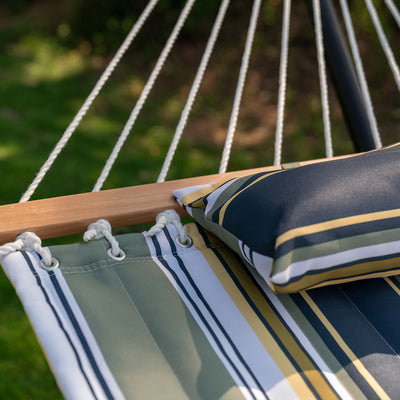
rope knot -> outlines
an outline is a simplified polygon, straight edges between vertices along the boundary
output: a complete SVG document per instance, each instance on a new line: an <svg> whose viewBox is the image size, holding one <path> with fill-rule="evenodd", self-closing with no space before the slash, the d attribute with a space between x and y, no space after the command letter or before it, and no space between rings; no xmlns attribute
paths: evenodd
<svg viewBox="0 0 400 400"><path fill-rule="evenodd" d="M86 242L104 237L109 243L111 247L108 251L108 253L112 258L116 259L121 260L125 258L125 254L120 247L118 242L112 234L112 228L110 224L107 220L102 219L90 224L87 230L83 236L83 240Z"/></svg>
<svg viewBox="0 0 400 400"><path fill-rule="evenodd" d="M20 251L34 251L40 255L41 259L40 265L48 269L55 269L58 265L58 261L53 258L52 257L50 252L42 247L42 242L40 238L33 232L22 232L24 233L19 234L14 242L3 244L5 245L0 246L0 258L9 254L13 252Z"/></svg>
<svg viewBox="0 0 400 400"><path fill-rule="evenodd" d="M91 240L98 239L105 237L112 233L112 229L110 224L107 220L101 219L89 225L87 230L84 234L83 239L86 243L87 242Z"/></svg>
<svg viewBox="0 0 400 400"><path fill-rule="evenodd" d="M176 211L171 209L172 210L166 210L160 213L156 217L156 224L147 232L147 236L149 237L153 236L161 231L166 225L172 224L177 228L178 234L177 240L178 244L184 247L189 247L193 244L191 238L187 235L186 230L182 224L179 215Z"/></svg>
<svg viewBox="0 0 400 400"><path fill-rule="evenodd" d="M24 232L20 234L16 237L16 242L21 241L22 245L21 249L29 251L36 251L41 248L42 241L41 240L35 233L31 232Z"/></svg>

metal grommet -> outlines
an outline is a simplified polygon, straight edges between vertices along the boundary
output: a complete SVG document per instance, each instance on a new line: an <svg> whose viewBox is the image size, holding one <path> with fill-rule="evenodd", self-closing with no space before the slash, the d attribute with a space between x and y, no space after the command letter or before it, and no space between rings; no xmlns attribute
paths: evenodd
<svg viewBox="0 0 400 400"><path fill-rule="evenodd" d="M186 235L186 238L184 242L181 242L179 235L178 235L175 240L179 246L186 248L188 248L192 246L193 244L193 242L190 236Z"/></svg>
<svg viewBox="0 0 400 400"><path fill-rule="evenodd" d="M126 255L125 253L121 248L119 254L117 255L112 254L112 248L109 248L107 251L107 253L111 259L118 260L118 261L123 260L126 258Z"/></svg>
<svg viewBox="0 0 400 400"><path fill-rule="evenodd" d="M47 271L51 271L59 267L59 262L56 258L52 257L51 259L51 263L50 265L46 265L43 260L42 258L39 263L39 264L41 268Z"/></svg>

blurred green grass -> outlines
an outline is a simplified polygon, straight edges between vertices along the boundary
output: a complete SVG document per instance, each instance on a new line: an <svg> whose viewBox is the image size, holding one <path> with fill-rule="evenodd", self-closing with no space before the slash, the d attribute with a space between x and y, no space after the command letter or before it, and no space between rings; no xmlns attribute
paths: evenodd
<svg viewBox="0 0 400 400"><path fill-rule="evenodd" d="M19 4L0 6L0 197L0 204L17 202L92 88L119 42L145 2L135 2L134 13L112 11L108 2L100 2L94 22L86 23L88 2L73 1L68 13L68 2L24 1ZM179 1L172 2L173 8L167 13L168 1L162 1L159 12L134 44L120 66L33 197L42 198L89 191L96 180L144 85L177 14ZM109 188L152 182L156 179L182 110L219 2L207 1L195 7L188 26L172 52L105 186ZM236 26L247 26L250 11L245 1L236 1L229 12L182 141L168 177L173 179L217 172L230 112L241 55L236 49L243 46L246 30L238 30ZM264 3L256 39L229 169L241 169L271 164L273 160L273 146L276 115L282 1L275 0ZM285 128L287 136L284 142L284 162L324 156L323 133L313 34L306 8L299 2L294 6L292 26ZM4 274L0 272L0 399L58 399L60 395L27 319L11 286ZM392 78L384 63L373 62L380 49L360 0L353 3L358 16L356 29L361 36L362 51L368 66L367 75L370 82L384 144L398 140L400 123L400 100ZM330 87L331 107L335 154L351 153L353 147L347 136L339 106ZM394 40L395 49L400 50L399 41ZM396 28L388 22L390 33ZM100 5L108 4L103 10Z"/></svg>

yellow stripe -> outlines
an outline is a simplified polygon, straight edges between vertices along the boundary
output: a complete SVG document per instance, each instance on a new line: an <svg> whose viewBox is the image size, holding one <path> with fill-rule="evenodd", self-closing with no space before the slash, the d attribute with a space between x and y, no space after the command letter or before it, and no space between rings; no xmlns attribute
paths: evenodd
<svg viewBox="0 0 400 400"><path fill-rule="evenodd" d="M388 277L384 277L384 279L395 292L400 296L400 290Z"/></svg>
<svg viewBox="0 0 400 400"><path fill-rule="evenodd" d="M324 325L341 348L351 361L354 366L363 377L368 383L378 396L379 398L384 399L390 400L390 398L384 390L375 379L369 372L362 363L352 351L340 335L311 298L306 291L300 292L300 293L303 298L309 305L313 311Z"/></svg>
<svg viewBox="0 0 400 400"><path fill-rule="evenodd" d="M232 299L255 333L264 347L279 367L293 388L300 398L315 398L307 384L291 362L287 357L273 337L244 297L211 249L205 250L202 244L199 249L207 260L221 284ZM219 249L219 251L232 270L259 311L274 331L308 379L314 388L324 399L337 398L319 371L316 371L314 366L307 355L303 351L271 307L258 290L243 269L243 265L239 264L236 258L230 250L226 249ZM201 237L197 232L190 230L189 234L194 240L195 245L203 242Z"/></svg>
<svg viewBox="0 0 400 400"><path fill-rule="evenodd" d="M283 243L296 237L312 234L320 232L331 229L338 228L355 224L374 221L387 218L400 217L400 209L394 209L392 210L388 210L371 213L362 214L354 216L341 218L319 223L292 229L284 233L278 237L276 243L276 247L280 246Z"/></svg>
<svg viewBox="0 0 400 400"><path fill-rule="evenodd" d="M260 177L244 188L238 192L227 201L221 209L220 212L219 216L219 220L218 224L222 226L225 213L227 208L230 204L237 196L250 187L260 181L264 179L277 173L281 173L286 172L283 170L279 170L277 171L271 172L264 175Z"/></svg>
<svg viewBox="0 0 400 400"><path fill-rule="evenodd" d="M198 208L203 208L204 210L204 205L201 207L198 202L204 198L206 196L227 182L232 179L225 179L227 180L220 181L208 187L206 187L196 190L193 192L187 194L181 198L181 201L183 205L187 206L192 203L196 201L197 201L197 205L192 205L192 207Z"/></svg>
<svg viewBox="0 0 400 400"><path fill-rule="evenodd" d="M319 287L339 283L343 283L358 280L365 278L373 278L398 274L400 271L400 257L397 257L383 260L371 261L356 264L345 267L328 270L317 274L304 275L301 279L288 284L282 285L275 284L273 281L274 277L272 276L271 286L276 293L292 293L307 289Z"/></svg>

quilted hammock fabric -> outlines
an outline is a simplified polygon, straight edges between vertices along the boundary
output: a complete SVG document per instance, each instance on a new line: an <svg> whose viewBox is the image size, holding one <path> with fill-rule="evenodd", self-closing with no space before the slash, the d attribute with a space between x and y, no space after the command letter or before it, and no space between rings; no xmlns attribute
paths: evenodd
<svg viewBox="0 0 400 400"><path fill-rule="evenodd" d="M193 241L193 247L185 248L176 245L176 227L168 226L151 238L142 233L115 236L128 257L122 261L110 259L107 253L108 245L104 238L87 243L51 247L51 253L60 261L60 267L51 272L41 269L37 254L28 252L14 253L2 259L4 270L15 287L50 363L62 392L67 399L267 399L400 398L398 379L400 375L400 283L398 277L378 278L314 289L293 294L275 294L256 271L244 265L239 256L218 239L197 224L187 224L186 228Z"/></svg>

